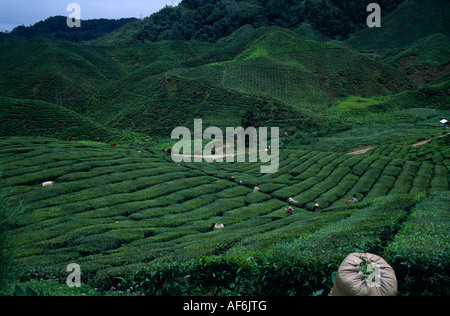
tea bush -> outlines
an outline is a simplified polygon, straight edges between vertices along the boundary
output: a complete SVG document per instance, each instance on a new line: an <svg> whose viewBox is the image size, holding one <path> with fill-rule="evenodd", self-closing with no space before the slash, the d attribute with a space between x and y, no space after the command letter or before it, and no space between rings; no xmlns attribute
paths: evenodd
<svg viewBox="0 0 450 316"><path fill-rule="evenodd" d="M441 295L445 296L449 295L450 278L448 274L450 264L449 251L448 225L450 221L448 201L450 197L448 191L444 192L436 192L429 198L416 205L412 212L410 217L407 222L403 225L393 240L384 251L384 256L394 266L399 284L399 293L403 295Z"/></svg>
<svg viewBox="0 0 450 316"><path fill-rule="evenodd" d="M12 222L7 247L14 250L23 281L36 272L44 278L63 275L68 263L77 262L82 268L84 282L108 292L112 285L117 288L117 278L142 285L144 294L168 295L172 293L260 295L308 295L321 292L327 294L332 285L331 275L349 251L371 251L381 254L391 245L394 237L409 221L409 213L418 200L408 193L438 194L448 188L448 167L444 161L426 160L426 154L442 155L445 150L431 142L416 161L405 160L410 151L410 147L386 146L362 155L351 155L343 153L283 149L280 154L279 173L262 175L259 169L260 163L237 163L225 164L189 163L174 164L165 152L131 146L118 146L89 142L67 142L42 139L12 138L0 140L0 159L4 168L4 183L9 185L8 203L16 206L21 200L25 208L23 214ZM347 206L344 200L356 194L361 203ZM39 180L55 180L53 187L41 188ZM321 205L322 213L308 212L317 201ZM287 216L285 210L289 203L294 206L294 215ZM217 222L226 226L219 230L212 229ZM159 279L147 281L153 273ZM300 203L287 202L290 196ZM259 192L252 192L255 186L260 188Z"/></svg>

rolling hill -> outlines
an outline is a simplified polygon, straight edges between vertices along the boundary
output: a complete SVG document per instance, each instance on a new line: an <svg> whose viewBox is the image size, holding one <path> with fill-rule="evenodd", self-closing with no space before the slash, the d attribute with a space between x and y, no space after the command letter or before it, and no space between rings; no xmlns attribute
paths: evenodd
<svg viewBox="0 0 450 316"><path fill-rule="evenodd" d="M151 43L126 47L97 47L40 39L21 43L5 45L0 55L2 66L0 81L3 97L35 99L62 105L110 127L128 129L149 135L167 136L175 126L192 126L194 117L202 117L208 124L220 126L239 125L243 116L246 112L255 110L264 124L301 128L317 126L322 117L316 110L328 108L335 98L345 95L373 96L394 94L406 90L414 89L414 84L402 73L344 47L305 39L290 31L275 27L255 29L239 40L220 44L175 41Z"/></svg>
<svg viewBox="0 0 450 316"><path fill-rule="evenodd" d="M102 48L45 39L37 39L29 41L3 45L0 55L0 88L4 97L35 99L60 104L82 114L85 110L85 104L89 97L99 89L127 76L145 67L153 67L149 64L157 63L151 73L158 73L189 61L198 64L209 62L221 61L228 54L235 54L235 48L227 49L216 48L211 44L206 43L172 42L151 43L143 46Z"/></svg>
<svg viewBox="0 0 450 316"><path fill-rule="evenodd" d="M9 136L25 136L48 137L63 140L86 140L102 142L122 142L129 143L143 141L143 140L150 141L150 137L130 132L122 129L118 130L112 128L108 128L77 113L61 106L46 102L33 100L15 99L0 97L0 120L3 122L0 128L0 133L2 137Z"/></svg>
<svg viewBox="0 0 450 316"><path fill-rule="evenodd" d="M282 102L296 108L311 109L322 109L327 108L331 101L343 94L366 96L386 95L414 88L414 84L400 73L373 61L351 50L335 45L306 40L283 30L269 28L244 51L231 61L217 64L207 65L194 71L181 72L181 76L204 80L220 86L246 93L273 97Z"/></svg>
<svg viewBox="0 0 450 316"><path fill-rule="evenodd" d="M299 1L285 0L272 1L262 0L242 1L228 0L183 0L175 7L167 6L158 12L142 20L132 22L94 41L97 45L108 46L118 46L170 40L192 40L215 43L221 41L246 26L255 28L275 26L293 30L300 28L300 33L305 31L310 35L317 36L317 33L339 40L345 39L356 30L364 29L367 16L366 9L371 0L348 0L344 1L332 0L327 1L317 0L303 0ZM378 0L385 14L392 12L403 0ZM303 28L306 23L318 31L313 31Z"/></svg>
<svg viewBox="0 0 450 316"><path fill-rule="evenodd" d="M388 95L415 88L414 83L399 71L372 60L352 50L335 45L304 39L292 32L274 27L257 29L247 35L237 43L217 44L218 49L226 49L237 52L228 59L215 61L210 58L204 64L190 63L168 65L157 62L135 72L131 75L99 90L89 102L87 115L94 119L103 119L105 123L115 127L130 126L138 132L166 133L176 126L192 126L194 116L203 118L208 124L221 127L239 124L243 113L251 109L262 117L262 121L270 126L277 124L283 127L294 126L298 128L316 127L321 119L320 111L328 108L335 98L348 94L366 96ZM162 120L164 129L158 131L157 120ZM141 113L138 119L130 120L129 117L136 117L137 112ZM181 115L184 111L187 115Z"/></svg>
<svg viewBox="0 0 450 316"><path fill-rule="evenodd" d="M83 103L86 97L95 91L97 87L119 78L123 75L123 71L109 58L96 49L89 49L84 46L66 42L62 42L45 39L38 39L30 41L3 45L0 54L0 85L3 97L20 98L34 99L54 103L58 103L82 113Z"/></svg>
<svg viewBox="0 0 450 316"><path fill-rule="evenodd" d="M434 80L438 80L450 72L450 38L442 34L433 34L421 39L407 47L406 49L398 51L394 50L394 51L389 50L385 53L386 57L382 57L384 62L389 64L397 68L406 74L415 81L421 84L425 84Z"/></svg>

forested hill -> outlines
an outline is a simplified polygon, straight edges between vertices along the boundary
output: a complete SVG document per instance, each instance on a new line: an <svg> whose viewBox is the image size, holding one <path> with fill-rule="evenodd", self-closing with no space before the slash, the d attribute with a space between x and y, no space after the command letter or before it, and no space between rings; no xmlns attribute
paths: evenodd
<svg viewBox="0 0 450 316"><path fill-rule="evenodd" d="M249 30L267 26L277 26L297 31L301 34L314 32L314 39L326 39L346 40L350 37L354 47L369 46L363 42L373 38L374 34L382 34L382 39L387 28L394 44L400 32L403 38L409 31L416 40L435 33L444 33L448 26L448 16L445 12L448 5L445 0L379 0L375 1L381 6L383 23L390 26L379 29L368 29L366 23L369 14L366 10L368 4L374 0L198 0L183 0L176 6L168 6L142 20L131 18L116 20L100 19L82 21L82 28L69 28L66 24L67 17L61 16L50 17L31 26L19 26L9 33L0 33L0 43L23 41L38 38L46 38L54 40L64 40L77 43L87 42L110 46L169 40L197 40L205 42L216 42L229 36L239 29ZM434 29L429 29L430 24L435 25Z"/></svg>
<svg viewBox="0 0 450 316"><path fill-rule="evenodd" d="M67 17L61 16L54 16L30 26L19 26L14 29L8 34L0 33L0 43L4 42L8 42L29 40L37 38L45 38L55 40L64 40L78 43L95 39L111 32L137 19L133 18L113 19L102 19L82 20L82 27L79 28L75 27L70 29L67 25Z"/></svg>
<svg viewBox="0 0 450 316"><path fill-rule="evenodd" d="M368 4L374 2L373 0L249 0L242 1L229 0L184 0L176 7L168 6L141 21L129 24L101 40L101 44L132 44L151 41L170 40L196 40L214 42L232 33L244 25L249 25L255 28L263 26L279 26L284 28L295 29L306 23L327 36L340 40L346 39L350 34L366 26L366 21L368 14L366 10ZM404 0L378 0L384 15L392 12Z"/></svg>

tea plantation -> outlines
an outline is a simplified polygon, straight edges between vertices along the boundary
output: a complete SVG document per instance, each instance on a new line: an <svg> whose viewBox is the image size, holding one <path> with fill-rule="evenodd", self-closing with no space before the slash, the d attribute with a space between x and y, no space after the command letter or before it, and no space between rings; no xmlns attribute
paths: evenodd
<svg viewBox="0 0 450 316"><path fill-rule="evenodd" d="M47 39L0 44L0 295L38 292L42 295L230 295L249 296L328 295L333 286L333 278L343 259L353 252L369 252L383 257L395 270L399 295L450 295L449 225L450 221L450 152L448 127L439 123L450 116L449 43L442 0L436 0L429 6L423 1L406 1L383 20L383 28L360 31L344 41L328 39L308 21L296 30L277 26L245 25L215 43L203 41L158 40L151 42L137 35L150 31L138 21L97 41L79 44ZM261 162L174 163L169 151L177 141L170 139L173 129L183 126L192 131L194 119L201 119L204 127L280 127L280 151L278 172L261 174ZM80 266L82 287L71 289L66 283L70 263ZM236 1L193 1L201 7ZM410 20L422 14L426 28ZM295 211L290 216L285 210L291 205ZM355 194L359 203L347 203ZM314 1L299 1L309 8ZM212 32L209 25L198 32ZM317 202L321 212L311 211Z"/></svg>
<svg viewBox="0 0 450 316"><path fill-rule="evenodd" d="M364 251L386 255L398 273L401 294L448 294L448 212L450 161L449 148L441 145L448 137L439 138L423 146L379 146L362 155L312 150L281 150L279 172L261 175L258 163L174 163L169 155L146 144L112 146L108 144L83 141L65 141L47 138L10 137L0 139L0 157L2 164L2 183L8 190L7 203L13 207L21 204L24 210L14 219L6 248L13 250L21 280L56 278L65 283L67 265L74 262L81 266L84 283L101 290L120 289L117 284L139 284L141 293L162 295L195 294L204 295L215 289L222 294L257 295L310 295L319 291L328 292L332 285L331 274L351 251ZM355 193L361 202L347 207L345 200ZM290 204L294 206L295 213L288 217L284 209ZM322 212L314 213L310 210L315 203L320 203ZM54 186L42 188L41 182L54 181ZM215 223L223 223L225 228L221 230L212 229ZM288 203L291 197L298 203ZM255 186L261 189L253 193ZM438 283L427 282L430 278Z"/></svg>

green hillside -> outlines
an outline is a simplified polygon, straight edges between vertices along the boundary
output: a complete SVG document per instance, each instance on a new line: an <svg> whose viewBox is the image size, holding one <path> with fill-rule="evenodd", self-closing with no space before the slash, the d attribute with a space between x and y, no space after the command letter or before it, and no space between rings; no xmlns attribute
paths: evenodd
<svg viewBox="0 0 450 316"><path fill-rule="evenodd" d="M394 66L403 68L404 69L410 67L419 67L425 65L429 65L438 68L444 67L449 63L450 57L450 37L442 34L433 34L423 38L412 44L404 50L402 50L396 54L392 54L392 56L388 56L384 61ZM411 61L407 61L408 57Z"/></svg>
<svg viewBox="0 0 450 316"><path fill-rule="evenodd" d="M339 48L338 46L317 41L309 40L300 37L294 33L284 29L275 27L269 28L262 28L253 33L258 37L254 39L246 50L237 56L234 60L239 61L249 60L267 57L273 55L296 53L304 51L316 51L327 49Z"/></svg>
<svg viewBox="0 0 450 316"><path fill-rule="evenodd" d="M0 52L0 79L1 95L6 97L34 99L60 104L81 112L85 98L100 86L123 75L122 70L109 58L96 49L67 42L61 42L44 39L38 39L21 43L2 45Z"/></svg>
<svg viewBox="0 0 450 316"><path fill-rule="evenodd" d="M395 11L382 17L382 27L378 28L366 28L351 36L345 43L357 49L362 49L366 50L399 47L404 48L419 40L432 34L441 33L450 37L450 2L443 0L411 0L402 2Z"/></svg>
<svg viewBox="0 0 450 316"><path fill-rule="evenodd" d="M414 83L399 71L372 60L352 50L335 45L304 39L292 32L278 28L260 28L249 33L238 42L215 45L215 54L227 51L236 53L225 60L214 59L205 54L204 62L190 61L182 63L156 61L124 78L97 91L87 105L87 116L115 127L127 126L135 131L167 135L175 126L191 126L194 117L202 117L207 124L221 127L239 124L244 113L250 110L260 117L261 122L270 126L293 127L302 128L316 126L323 117L317 110L327 109L334 99L343 95L373 96L388 95L415 88ZM159 47L168 42L160 42L148 45ZM203 49L205 44L198 45Z"/></svg>
<svg viewBox="0 0 450 316"><path fill-rule="evenodd" d="M244 115L249 111L259 118L260 126L272 126L278 123L282 127L289 127L293 124L300 126L317 126L317 118L308 120L308 114L291 108L281 103L268 98L260 98L210 86L206 83L193 81L171 76L160 75L149 77L134 85L126 92L112 99L107 99L104 95L111 96L110 87L98 92L89 106L93 111L87 115L95 120L101 120L109 126L120 128L126 126L132 130L151 135L156 135L164 137L169 137L172 130L178 126L192 127L195 118L202 118L205 126L216 126L220 127L233 126L240 126ZM138 92L133 90L140 87L144 88Z"/></svg>
<svg viewBox="0 0 450 316"><path fill-rule="evenodd" d="M103 49L66 42L43 39L39 39L20 43L2 45L0 52L0 81L1 95L6 97L36 99L53 103L61 104L78 112L85 112L85 103L90 96L100 88L154 62L161 61L178 65L184 61L202 59L216 58L212 61L219 61L224 52L216 50L207 44L172 42L159 43L142 46Z"/></svg>
<svg viewBox="0 0 450 316"><path fill-rule="evenodd" d="M192 70L172 71L177 75L192 79L206 81L212 84L244 93L274 98L295 108L310 109L326 109L334 99L344 94L366 96L387 95L415 87L406 76L353 51L339 46L304 39L285 31L277 29L269 29L262 36L251 42L250 46L233 60L229 62L208 65Z"/></svg>
<svg viewBox="0 0 450 316"><path fill-rule="evenodd" d="M0 129L0 135L5 136L24 136L51 137L63 140L86 140L106 142L137 142L145 139L150 140L150 137L130 132L130 131L108 128L95 121L90 120L85 117L62 106L40 101L32 100L23 100L0 97L0 119L2 122Z"/></svg>
<svg viewBox="0 0 450 316"><path fill-rule="evenodd" d="M263 125L300 128L318 126L318 121L323 119L318 111L326 109L340 96L351 95L367 97L389 95L416 88L414 83L400 72L346 48L340 46L305 39L290 31L275 27L254 29L236 42L217 44L196 42L166 41L126 47L95 47L41 39L22 43L5 45L0 55L0 60L3 65L0 82L3 97L35 99L58 104L73 110L110 127L130 129L150 136L157 135L167 137L175 126L191 126L194 118L202 117L207 124L218 126L239 125L245 112L253 111Z"/></svg>
<svg viewBox="0 0 450 316"><path fill-rule="evenodd" d="M442 34L434 34L421 39L402 50L398 49L390 50L385 51L380 57L384 62L397 68L406 74L415 81L422 84L425 84L434 80L439 79L450 72L450 38Z"/></svg>
<svg viewBox="0 0 450 316"><path fill-rule="evenodd" d="M268 1L264 0L242 0L238 1L228 0L183 0L176 6L168 6L142 20L132 22L94 41L97 45L111 46L135 44L168 40L193 40L205 42L220 42L227 38L235 32L247 26L255 28L273 26L294 30L298 29L301 33L320 38L327 37L340 40L344 39L357 30L365 29L367 16L365 9L372 0L348 0L344 1L336 0L301 0L297 1L287 0ZM377 0L386 15L391 12L404 0ZM313 28L312 32L302 26L306 25Z"/></svg>

